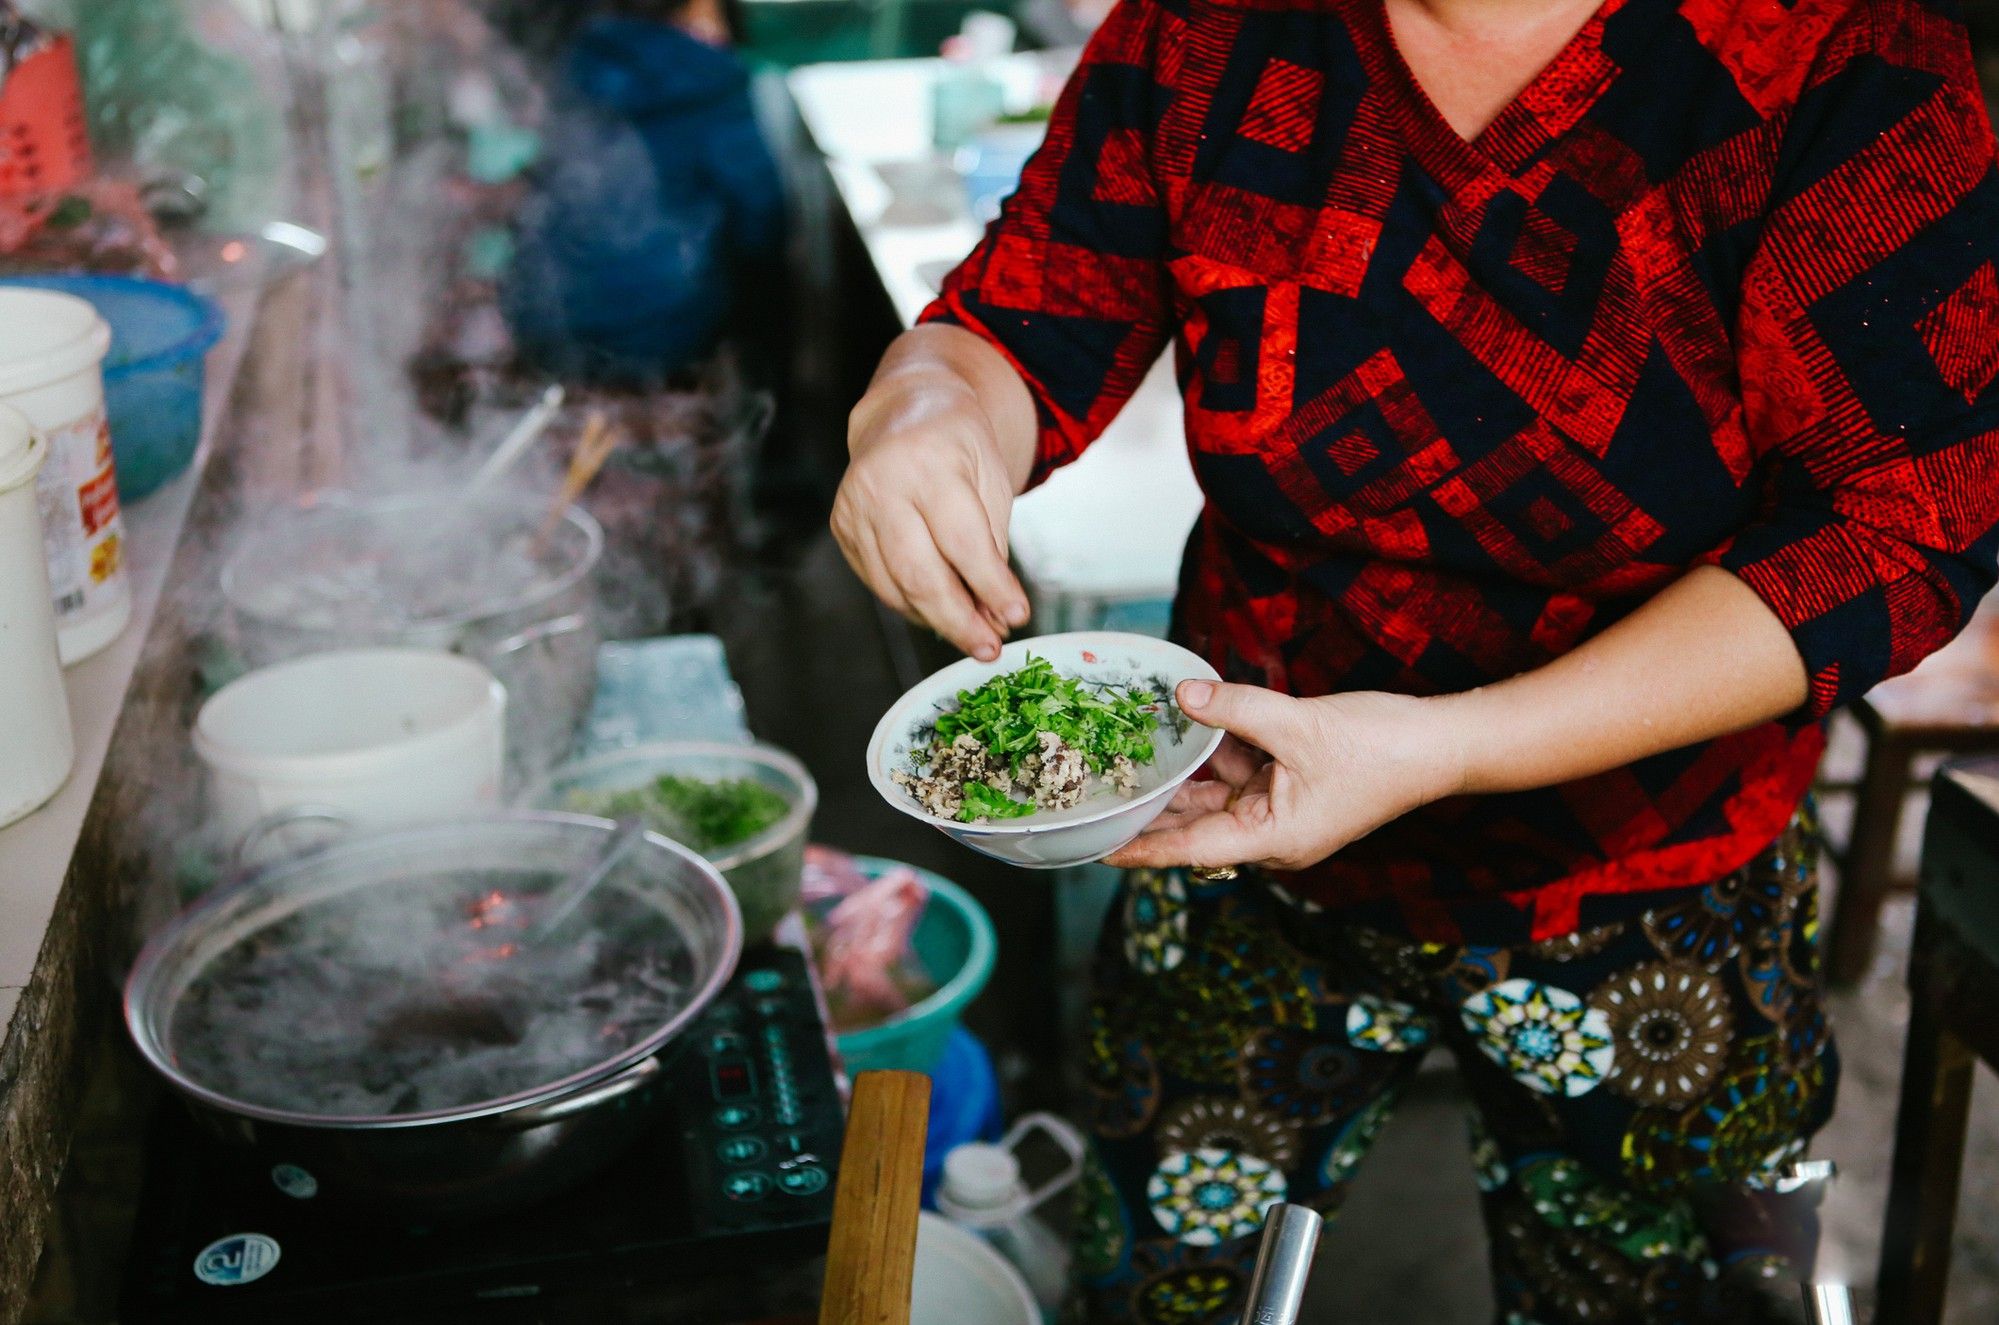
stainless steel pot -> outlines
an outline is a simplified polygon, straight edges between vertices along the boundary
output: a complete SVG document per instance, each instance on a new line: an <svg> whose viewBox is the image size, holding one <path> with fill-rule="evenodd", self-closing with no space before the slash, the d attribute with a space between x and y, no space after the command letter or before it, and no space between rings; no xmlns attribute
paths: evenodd
<svg viewBox="0 0 1999 1325"><path fill-rule="evenodd" d="M660 836L648 834L598 892L617 891L625 914L661 926L650 951L670 951L686 1003L616 1053L501 1097L425 1112L352 1116L301 1112L253 1102L215 1084L186 1050L188 993L220 961L248 942L272 943L273 926L312 922L314 907L366 902L365 889L422 889L430 879L462 886L467 870L544 877L548 888L600 854L615 828L607 821L577 815L518 813L346 838L315 852L287 859L211 894L176 918L144 948L127 981L123 1010L134 1042L149 1064L179 1093L205 1128L291 1182L308 1173L320 1199L435 1218L492 1211L531 1202L592 1174L658 1119L648 1105L662 1072L659 1054L719 991L733 970L742 945L741 912L718 872L699 856ZM411 984L437 979L435 971L411 969Z"/></svg>
<svg viewBox="0 0 1999 1325"><path fill-rule="evenodd" d="M231 555L220 576L235 644L247 666L260 667L302 655L359 645L391 644L454 650L490 667L509 692L508 741L510 762L518 775L544 769L565 756L594 695L596 655L601 636L591 578L604 552L603 530L589 514L572 504L548 540L531 582L492 584L461 595L442 590L437 611L397 612L360 602L334 612L300 591L302 584L336 578L367 561L419 551L447 569L477 555L481 544L529 536L545 517L542 502L513 495L416 494L365 502L334 501L271 520Z"/></svg>

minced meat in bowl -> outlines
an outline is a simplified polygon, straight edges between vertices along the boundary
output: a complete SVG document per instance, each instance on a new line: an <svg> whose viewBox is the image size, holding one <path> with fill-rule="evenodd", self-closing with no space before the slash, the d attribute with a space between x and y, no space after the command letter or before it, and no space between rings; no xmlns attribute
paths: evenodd
<svg viewBox="0 0 1999 1325"><path fill-rule="evenodd" d="M870 771L879 790L894 805L984 853L1030 866L1051 867L1097 859L1131 838L1164 809L1173 789L1207 760L1221 734L1192 723L1172 700L1181 679L1219 679L1202 659L1162 640L1113 632L1075 632L1010 643L994 663L962 660L912 689L882 718L870 747ZM1070 833L1101 821L1102 829Z"/></svg>

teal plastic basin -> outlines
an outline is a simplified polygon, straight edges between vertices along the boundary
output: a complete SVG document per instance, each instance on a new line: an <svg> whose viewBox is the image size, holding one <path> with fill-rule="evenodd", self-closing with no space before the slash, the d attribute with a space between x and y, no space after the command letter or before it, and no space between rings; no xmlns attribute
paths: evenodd
<svg viewBox="0 0 1999 1325"><path fill-rule="evenodd" d="M983 907L959 886L930 871L876 857L858 856L855 863L872 878L895 868L913 868L929 890L929 899L911 940L917 958L938 989L899 1015L875 1026L837 1036L837 1045L849 1073L880 1069L902 1069L929 1073L938 1063L967 1005L981 992L990 977L997 949L993 926Z"/></svg>

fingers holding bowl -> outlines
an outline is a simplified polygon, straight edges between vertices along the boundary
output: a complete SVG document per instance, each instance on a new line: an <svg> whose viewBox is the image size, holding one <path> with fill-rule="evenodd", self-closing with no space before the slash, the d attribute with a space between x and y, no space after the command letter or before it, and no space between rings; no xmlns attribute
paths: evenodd
<svg viewBox="0 0 1999 1325"><path fill-rule="evenodd" d="M1232 735L1226 735L1204 767L1214 782L1233 788L1241 788L1268 766L1270 759L1264 752Z"/></svg>
<svg viewBox="0 0 1999 1325"><path fill-rule="evenodd" d="M1166 826L1148 829L1123 848L1107 857L1103 863L1120 868L1233 868L1241 863L1257 861L1271 850L1264 834L1234 813L1211 811L1161 817Z"/></svg>

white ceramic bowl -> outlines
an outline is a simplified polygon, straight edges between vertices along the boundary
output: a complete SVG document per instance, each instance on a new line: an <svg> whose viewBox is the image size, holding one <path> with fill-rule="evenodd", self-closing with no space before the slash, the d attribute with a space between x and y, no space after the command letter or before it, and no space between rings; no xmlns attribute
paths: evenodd
<svg viewBox="0 0 1999 1325"><path fill-rule="evenodd" d="M1175 789L1206 762L1220 742L1222 732L1195 724L1178 737L1170 727L1160 729L1153 763L1139 768L1139 792L1130 799L1100 787L1073 809L1037 812L1017 819L970 824L933 816L891 778L894 771L908 771L938 713L955 708L958 694L1026 664L1030 655L1047 659L1060 673L1116 684L1162 682L1169 695L1182 679L1220 679L1212 667L1185 649L1149 636L1086 630L1008 643L994 663L966 658L930 676L895 703L877 725L868 748L869 775L874 786L891 805L930 824L977 852L1027 868L1058 869L1100 860L1135 838L1165 809Z"/></svg>

